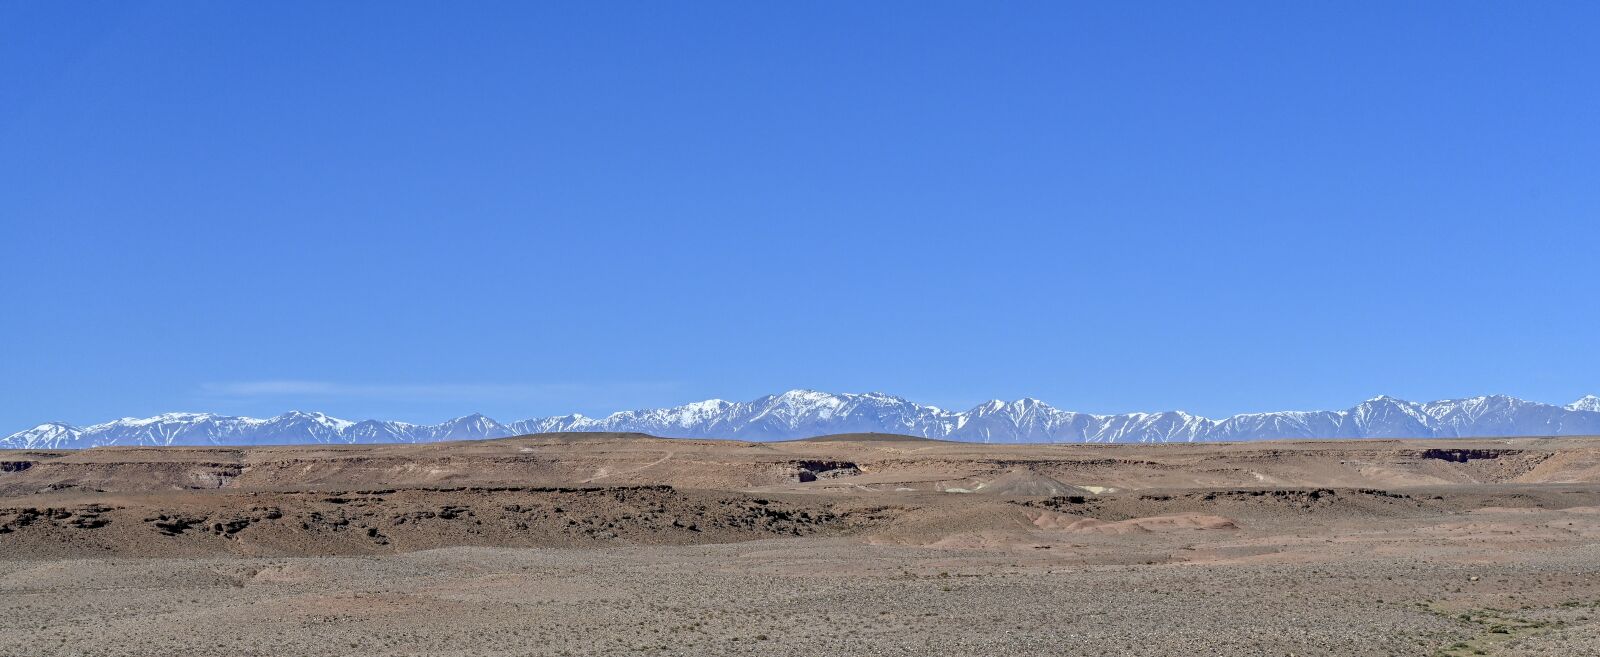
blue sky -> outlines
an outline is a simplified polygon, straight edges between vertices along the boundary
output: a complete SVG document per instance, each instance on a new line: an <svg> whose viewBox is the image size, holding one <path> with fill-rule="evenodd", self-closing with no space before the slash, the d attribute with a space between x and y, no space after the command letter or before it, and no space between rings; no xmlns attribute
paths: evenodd
<svg viewBox="0 0 1600 657"><path fill-rule="evenodd" d="M1178 409L1213 415L1294 408L1341 408L1380 392L1418 400L1499 392L1560 403L1600 390L1600 312L1595 298L1600 237L1600 6L1593 3L387 3L72 3L0 2L0 434L49 419L82 423L182 409L268 416L292 408L428 422L477 411L502 419L659 406L712 397L743 399L792 388L890 392L951 408L1026 395L1085 412Z"/></svg>

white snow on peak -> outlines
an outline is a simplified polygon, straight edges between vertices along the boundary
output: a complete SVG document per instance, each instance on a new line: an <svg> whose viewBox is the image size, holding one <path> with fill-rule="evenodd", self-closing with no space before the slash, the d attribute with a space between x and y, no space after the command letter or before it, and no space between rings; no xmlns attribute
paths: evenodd
<svg viewBox="0 0 1600 657"><path fill-rule="evenodd" d="M357 424L348 420L332 417L320 412L291 411L275 417L273 420L305 420L339 430L344 430ZM250 418L239 418L249 422Z"/></svg>
<svg viewBox="0 0 1600 657"><path fill-rule="evenodd" d="M1600 396L1591 395L1587 395L1564 407L1569 410L1577 411L1600 412Z"/></svg>
<svg viewBox="0 0 1600 657"><path fill-rule="evenodd" d="M888 432L951 440L989 442L1151 442L1312 438L1414 437L1600 434L1600 397L1590 395L1563 407L1496 395L1418 403L1381 394L1346 410L1246 413L1217 420L1181 411L1144 412L1103 415L1060 410L1029 396L1014 401L990 400L965 411L944 410L883 393L830 393L808 389L797 389L744 402L710 399L667 408L620 411L597 419L577 414L523 420L504 425L478 413L431 425L373 420L354 422L317 412L291 411L266 420L204 413L168 413L146 418L126 418L80 428L60 422L46 423L0 438L0 448L66 448L108 445L217 445L226 444L424 442L443 440L492 438L533 433L586 431L637 432L669 437L701 438L784 439L835 433Z"/></svg>
<svg viewBox="0 0 1600 657"><path fill-rule="evenodd" d="M57 422L49 422L0 438L0 447L20 449L53 449L74 446L81 438L81 431L65 423Z"/></svg>

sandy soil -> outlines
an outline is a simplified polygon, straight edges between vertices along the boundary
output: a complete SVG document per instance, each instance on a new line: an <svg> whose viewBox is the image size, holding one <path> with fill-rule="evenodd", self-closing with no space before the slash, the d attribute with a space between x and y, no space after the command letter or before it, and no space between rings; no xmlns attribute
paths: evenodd
<svg viewBox="0 0 1600 657"><path fill-rule="evenodd" d="M1600 655L1600 440L1347 441L1169 446L982 446L877 436L852 436L774 444L665 440L629 435L552 435L449 445L219 449L101 449L78 452L0 452L0 655L1212 655Z"/></svg>

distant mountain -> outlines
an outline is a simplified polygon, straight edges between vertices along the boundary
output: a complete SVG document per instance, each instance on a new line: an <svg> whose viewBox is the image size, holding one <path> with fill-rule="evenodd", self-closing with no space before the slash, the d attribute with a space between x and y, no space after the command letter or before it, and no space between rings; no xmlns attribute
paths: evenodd
<svg viewBox="0 0 1600 657"><path fill-rule="evenodd" d="M1577 411L1583 411L1600 412L1600 397L1593 395L1587 395L1564 408L1568 410Z"/></svg>
<svg viewBox="0 0 1600 657"><path fill-rule="evenodd" d="M664 437L778 440L838 433L885 432L961 441L1001 443L1054 442L1172 442L1322 438L1600 435L1600 397L1590 395L1563 407L1498 395L1417 403L1380 395L1343 411L1295 411L1238 415L1218 420L1178 411L1100 415L1059 410L1036 399L986 402L966 411L949 411L880 393L834 394L808 390L796 390L744 402L709 400L671 408L617 412L600 419L571 415L523 420L504 425L477 413L434 425L372 420L354 422L316 413L293 411L266 420L201 413L170 413L143 419L127 418L80 428L60 422L47 423L0 438L0 448L77 448L114 445L221 445L424 442L493 438L532 433L617 431L646 433Z"/></svg>

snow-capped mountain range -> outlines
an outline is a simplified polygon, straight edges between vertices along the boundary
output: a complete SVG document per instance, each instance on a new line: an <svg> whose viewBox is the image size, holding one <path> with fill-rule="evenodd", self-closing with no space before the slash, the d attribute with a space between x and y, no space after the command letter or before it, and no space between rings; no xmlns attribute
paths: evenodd
<svg viewBox="0 0 1600 657"><path fill-rule="evenodd" d="M1563 407L1498 395L1418 403L1380 395L1346 410L1259 413L1212 419L1178 411L1100 415L1059 410L1038 400L990 401L966 411L949 411L881 393L835 394L806 390L795 390L746 402L708 400L671 408L617 412L600 419L574 415L530 419L503 424L477 413L434 425L372 420L354 422L319 413L296 411L265 419L198 413L170 413L142 419L126 418L82 428L54 421L0 438L0 448L81 448L115 445L225 445L424 442L493 438L544 432L640 432L664 437L775 440L854 432L887 432L950 440L1001 443L1077 442L1166 442L1330 438L1600 435L1600 397L1589 395Z"/></svg>

